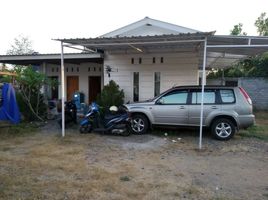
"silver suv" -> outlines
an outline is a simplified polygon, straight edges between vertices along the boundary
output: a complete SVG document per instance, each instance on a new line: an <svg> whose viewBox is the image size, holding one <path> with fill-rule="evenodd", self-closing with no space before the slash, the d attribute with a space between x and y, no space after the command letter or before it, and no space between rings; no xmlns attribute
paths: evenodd
<svg viewBox="0 0 268 200"><path fill-rule="evenodd" d="M172 88L152 99L142 102L125 105L131 114L133 120L132 125L132 130L134 133L143 134L151 127L155 125L167 125L184 126L197 127L200 125L201 95L201 86L181 86ZM204 111L203 126L211 129L211 133L216 139L223 140L227 140L231 138L239 128L246 128L254 124L255 120L255 116L253 115L252 102L250 98L244 89L240 87L210 86L205 86L204 99Z"/></svg>

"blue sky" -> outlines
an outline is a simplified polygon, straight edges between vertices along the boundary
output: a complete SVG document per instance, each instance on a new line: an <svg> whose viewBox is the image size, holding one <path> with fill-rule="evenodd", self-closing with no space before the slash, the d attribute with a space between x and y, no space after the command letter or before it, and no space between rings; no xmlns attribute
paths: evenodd
<svg viewBox="0 0 268 200"><path fill-rule="evenodd" d="M239 23L243 23L243 30L250 35L257 35L256 29L254 25L255 20L259 17L262 12L268 13L268 0L247 0L227 0L223 1L209 0L189 0L185 1L173 0L167 0L163 1L155 0L137 0L133 1L121 0L104 0L100 1L80 0L45 0L41 1L33 0L1 0L0 5L1 10L0 15L1 23L0 54L5 54L9 48L15 37L21 34L29 37L32 41L34 50L43 53L51 53L60 52L60 43L50 40L53 38L59 38L96 37L105 33L142 19L146 16L163 21L203 31L212 31L217 30L216 34L224 35L229 34L234 25Z"/></svg>

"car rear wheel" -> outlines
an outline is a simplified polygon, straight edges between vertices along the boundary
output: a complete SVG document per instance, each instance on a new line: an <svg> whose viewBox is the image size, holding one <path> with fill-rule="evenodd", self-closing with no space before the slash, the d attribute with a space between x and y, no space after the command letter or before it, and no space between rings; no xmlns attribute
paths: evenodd
<svg viewBox="0 0 268 200"><path fill-rule="evenodd" d="M228 119L222 118L218 119L216 119L212 124L211 128L211 132L214 138L218 139L219 140L228 140L232 138L235 133L236 130L234 125L232 121Z"/></svg>
<svg viewBox="0 0 268 200"><path fill-rule="evenodd" d="M146 133L148 129L149 123L147 119L144 115L137 114L132 117L132 121L131 128L132 132L138 134L142 134Z"/></svg>

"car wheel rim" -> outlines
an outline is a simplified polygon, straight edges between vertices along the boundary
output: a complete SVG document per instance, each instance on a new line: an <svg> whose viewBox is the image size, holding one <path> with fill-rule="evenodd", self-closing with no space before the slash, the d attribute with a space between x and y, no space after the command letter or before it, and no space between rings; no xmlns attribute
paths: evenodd
<svg viewBox="0 0 268 200"><path fill-rule="evenodd" d="M142 132L144 129L144 125L145 127L144 122L142 119L138 118L137 118L133 120L132 127L133 130L138 133Z"/></svg>
<svg viewBox="0 0 268 200"><path fill-rule="evenodd" d="M222 122L218 124L215 129L217 135L222 138L226 138L226 137L230 136L231 132L232 134L232 129L230 125L227 123Z"/></svg>

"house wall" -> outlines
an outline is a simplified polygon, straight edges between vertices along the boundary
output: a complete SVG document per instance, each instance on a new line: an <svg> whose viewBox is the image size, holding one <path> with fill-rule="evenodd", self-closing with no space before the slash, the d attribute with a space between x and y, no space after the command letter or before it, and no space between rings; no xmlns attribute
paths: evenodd
<svg viewBox="0 0 268 200"><path fill-rule="evenodd" d="M66 63L64 67L65 67L65 84L66 82L67 76L79 76L79 92L81 92L85 94L85 101L88 102L88 86L89 88L88 77L91 76L101 76L102 78L102 86L100 87L103 87L103 66L102 64L94 63L83 63L79 65L80 64L70 64ZM61 76L60 71L61 66L60 65L50 64L46 64L46 67L45 72L47 76L58 76L59 78L59 83L61 80ZM61 85L59 85L59 98L61 95ZM65 95L67 92L67 88L65 88ZM72 70L73 67L73 72ZM94 70L95 67L95 72Z"/></svg>
<svg viewBox="0 0 268 200"><path fill-rule="evenodd" d="M129 101L132 102L133 100L133 72L139 72L139 99L140 101L148 99L154 97L154 72L161 72L160 93L174 86L198 84L198 53L188 52L190 53L176 53L142 54L106 54L104 60L104 69L107 65L111 66L113 71L109 79L108 74L104 72L104 84L107 84L111 79L115 81L125 93L125 102ZM139 63L139 58L143 59L140 65ZM153 63L153 57L155 57L155 63ZM163 63L161 63L161 57L163 57ZM134 64L132 64L132 57L134 60Z"/></svg>

